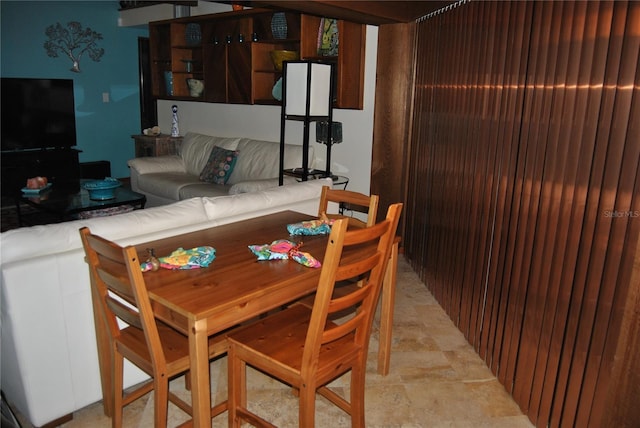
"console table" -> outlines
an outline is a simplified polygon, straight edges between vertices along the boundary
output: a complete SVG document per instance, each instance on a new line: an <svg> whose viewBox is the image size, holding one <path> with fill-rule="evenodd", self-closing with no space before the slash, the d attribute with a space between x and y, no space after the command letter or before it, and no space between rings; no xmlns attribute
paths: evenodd
<svg viewBox="0 0 640 428"><path fill-rule="evenodd" d="M151 157L167 155L174 155L178 153L183 137L173 137L169 135L161 134L157 135L131 135L135 142L135 157Z"/></svg>
<svg viewBox="0 0 640 428"><path fill-rule="evenodd" d="M337 187L345 190L349 182L349 178L345 176L333 175L333 187ZM287 169L283 170L283 175L295 177L299 181L303 181L303 172L302 168L295 168L291 169ZM320 170L310 169L307 174L307 179L317 179L326 177L326 172L324 170Z"/></svg>

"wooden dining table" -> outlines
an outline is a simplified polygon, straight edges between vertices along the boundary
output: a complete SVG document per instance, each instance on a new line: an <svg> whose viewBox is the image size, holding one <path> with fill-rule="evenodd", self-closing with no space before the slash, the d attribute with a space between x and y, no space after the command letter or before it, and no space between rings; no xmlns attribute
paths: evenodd
<svg viewBox="0 0 640 428"><path fill-rule="evenodd" d="M166 255L180 247L186 249L202 246L211 246L217 251L214 261L206 268L186 270L161 270L145 272L144 277L156 318L188 336L191 362L191 385L194 427L202 427L211 425L211 392L207 341L208 337L311 294L316 290L321 269L306 267L292 260L259 261L248 247L255 244L267 244L278 239L287 239L302 244L300 249L322 262L326 247L328 236L289 236L286 225L312 219L309 215L287 211L161 239L136 245L140 260L146 260L149 247L158 255ZM389 278L396 272L389 272L383 286L383 320L380 327L379 372L384 373L388 368L394 293L395 281ZM103 397L108 397L108 368L101 363ZM109 403L105 401L105 413L110 414Z"/></svg>

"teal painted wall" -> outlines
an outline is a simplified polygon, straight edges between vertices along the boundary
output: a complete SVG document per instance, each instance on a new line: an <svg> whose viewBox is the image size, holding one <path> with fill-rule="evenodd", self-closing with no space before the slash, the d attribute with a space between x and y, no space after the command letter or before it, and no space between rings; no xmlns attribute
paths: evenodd
<svg viewBox="0 0 640 428"><path fill-rule="evenodd" d="M118 1L10 1L0 0L0 76L8 77L66 78L74 80L76 115L77 147L81 151L80 162L107 160L111 162L111 172L113 177L129 177L127 160L134 157L134 147L131 135L140 133L138 62L138 37L148 37L148 29L118 27ZM66 57L50 58L43 46L47 38L44 32L47 26L60 22L63 26L72 21L80 22L83 28L89 27L104 37L97 44L106 51L98 63L84 54L80 62L81 73L70 72L72 61ZM103 103L103 93L109 93L109 103Z"/></svg>

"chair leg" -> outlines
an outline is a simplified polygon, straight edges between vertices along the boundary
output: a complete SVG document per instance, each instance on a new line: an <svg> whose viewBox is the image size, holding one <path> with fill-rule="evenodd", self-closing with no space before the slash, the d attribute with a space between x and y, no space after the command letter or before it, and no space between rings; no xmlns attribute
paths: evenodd
<svg viewBox="0 0 640 428"><path fill-rule="evenodd" d="M299 390L299 427L313 428L315 423L315 409L316 391L315 384L311 385L302 383L303 384Z"/></svg>
<svg viewBox="0 0 640 428"><path fill-rule="evenodd" d="M399 246L398 240L392 245L391 253L386 272L382 288L380 328L378 359L378 373L385 376L389 373L392 336L393 319L395 300L395 293L397 278L397 270Z"/></svg>
<svg viewBox="0 0 640 428"><path fill-rule="evenodd" d="M191 387L192 383L191 378L191 371L187 371L185 374L185 378L184 380L185 384L185 388L187 391L191 391Z"/></svg>
<svg viewBox="0 0 640 428"><path fill-rule="evenodd" d="M113 353L113 369L111 375L111 396L113 400L112 428L118 428L122 427L123 419L123 368L124 360L122 355L118 352L114 350Z"/></svg>
<svg viewBox="0 0 640 428"><path fill-rule="evenodd" d="M168 395L169 381L165 373L157 373L154 377L154 402L155 422L154 426L159 427L166 427L167 423L168 407Z"/></svg>
<svg viewBox="0 0 640 428"><path fill-rule="evenodd" d="M247 404L246 387L246 363L237 357L233 346L230 346L227 357L228 371L228 409L229 427L240 427L240 420L238 416L238 409L246 409Z"/></svg>
<svg viewBox="0 0 640 428"><path fill-rule="evenodd" d="M364 364L366 364L366 360L361 364L357 364L352 367L351 374L350 396L352 428L365 428L365 423L364 395L365 391L365 375Z"/></svg>

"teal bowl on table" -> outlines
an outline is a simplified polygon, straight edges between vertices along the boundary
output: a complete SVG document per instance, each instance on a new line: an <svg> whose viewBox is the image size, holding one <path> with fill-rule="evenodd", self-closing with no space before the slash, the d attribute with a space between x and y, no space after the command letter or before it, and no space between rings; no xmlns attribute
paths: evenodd
<svg viewBox="0 0 640 428"><path fill-rule="evenodd" d="M116 179L112 178L107 178L103 180L89 181L91 182L83 183L82 187L89 192L89 196L91 200L107 200L115 198L115 189L121 186L121 182Z"/></svg>

